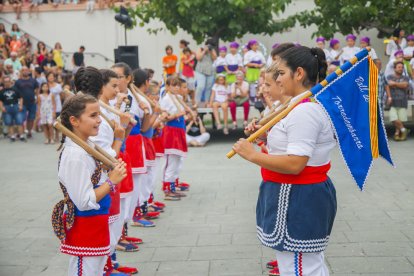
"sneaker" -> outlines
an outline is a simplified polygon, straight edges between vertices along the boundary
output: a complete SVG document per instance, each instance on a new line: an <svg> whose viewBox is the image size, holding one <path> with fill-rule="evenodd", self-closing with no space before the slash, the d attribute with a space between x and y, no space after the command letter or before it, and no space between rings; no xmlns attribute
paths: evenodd
<svg viewBox="0 0 414 276"><path fill-rule="evenodd" d="M164 212L164 209L160 207L153 205L149 205L148 208L149 212Z"/></svg>
<svg viewBox="0 0 414 276"><path fill-rule="evenodd" d="M16 138L12 136L11 138L10 136L10 141L13 142L17 141L16 140Z"/></svg>
<svg viewBox="0 0 414 276"><path fill-rule="evenodd" d="M395 133L393 137L394 140L397 141L401 141L400 134Z"/></svg>
<svg viewBox="0 0 414 276"><path fill-rule="evenodd" d="M29 139L33 138L32 134L30 131L27 135L28 140Z"/></svg>
<svg viewBox="0 0 414 276"><path fill-rule="evenodd" d="M159 217L160 216L160 212L148 212L143 216L147 219L155 219Z"/></svg>
<svg viewBox="0 0 414 276"><path fill-rule="evenodd" d="M182 185L180 184L176 184L176 189L178 189L180 191L188 191L189 190L189 186Z"/></svg>
<svg viewBox="0 0 414 276"><path fill-rule="evenodd" d="M155 227L155 223L149 220L144 219L140 219L140 220L133 221L131 224L131 226L138 227L142 227L146 228L151 227Z"/></svg>
<svg viewBox="0 0 414 276"><path fill-rule="evenodd" d="M172 192L173 194L181 198L182 197L186 197L187 195L183 193L179 192L175 191L177 192Z"/></svg>
<svg viewBox="0 0 414 276"><path fill-rule="evenodd" d="M160 208L164 208L167 206L163 203L158 201L154 201L153 204L158 207Z"/></svg>
<svg viewBox="0 0 414 276"><path fill-rule="evenodd" d="M129 242L137 245L138 244L142 244L143 242L143 240L139 238L135 237L128 236L124 236L123 239Z"/></svg>
<svg viewBox="0 0 414 276"><path fill-rule="evenodd" d="M121 271L113 269L114 270L109 271L105 273L105 276L130 276L130 273L126 274L127 273L122 273Z"/></svg>
<svg viewBox="0 0 414 276"><path fill-rule="evenodd" d="M119 266L115 269L120 272L125 273L128 275L132 274L136 274L138 273L138 269L134 267L130 267L117 265ZM114 275L118 275L120 274L116 274Z"/></svg>
<svg viewBox="0 0 414 276"><path fill-rule="evenodd" d="M126 242L128 243L123 242L119 242L116 247L117 252L118 251L127 252L134 252L139 251L139 247L136 245L132 243Z"/></svg>
<svg viewBox="0 0 414 276"><path fill-rule="evenodd" d="M181 200L181 197L178 196L174 193L170 192L166 192L165 195L164 200L173 201L177 201Z"/></svg>
<svg viewBox="0 0 414 276"><path fill-rule="evenodd" d="M236 122L233 122L233 126L232 130L236 130L238 127Z"/></svg>
<svg viewBox="0 0 414 276"><path fill-rule="evenodd" d="M280 276L279 268L277 267L273 268L272 270L270 270L268 275L271 276Z"/></svg>
<svg viewBox="0 0 414 276"><path fill-rule="evenodd" d="M21 136L19 140L22 142L27 142L27 139L23 136Z"/></svg>
<svg viewBox="0 0 414 276"><path fill-rule="evenodd" d="M266 266L268 269L272 269L276 267L278 267L278 263L277 260L273 260L269 262L266 264Z"/></svg>

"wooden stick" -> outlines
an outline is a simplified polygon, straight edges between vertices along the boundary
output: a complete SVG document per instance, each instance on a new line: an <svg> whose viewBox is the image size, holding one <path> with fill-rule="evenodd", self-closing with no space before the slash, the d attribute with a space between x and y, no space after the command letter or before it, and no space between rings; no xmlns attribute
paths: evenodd
<svg viewBox="0 0 414 276"><path fill-rule="evenodd" d="M119 110L103 102L104 101L99 100L99 104L104 108L109 111L115 114L116 115L121 116L122 114L123 113ZM134 118L130 118L130 123L134 125L138 124L137 123L137 122Z"/></svg>
<svg viewBox="0 0 414 276"><path fill-rule="evenodd" d="M153 108L156 106L156 103L151 99L143 92L136 86L132 83L130 85L131 90L145 98L150 104L152 109Z"/></svg>
<svg viewBox="0 0 414 276"><path fill-rule="evenodd" d="M179 112L183 111L183 107L184 108L178 101L176 97L177 96L170 92L167 92L170 96L172 100L178 111Z"/></svg>
<svg viewBox="0 0 414 276"><path fill-rule="evenodd" d="M185 108L183 109L187 109L188 110L186 111L190 113L193 120L195 121L197 117L197 114L194 114L193 110L184 102L184 100L177 96L176 97L176 98L180 104Z"/></svg>
<svg viewBox="0 0 414 276"><path fill-rule="evenodd" d="M134 98L137 102L138 106L141 101L142 100L140 100L138 95L139 95L132 87L132 85L128 86L130 87L130 91ZM145 115L151 114L150 113L148 109L148 107L143 109Z"/></svg>
<svg viewBox="0 0 414 276"><path fill-rule="evenodd" d="M81 147L88 153L100 161L106 166L112 170L115 166L114 162L112 162L113 158L109 158L97 150L95 145L94 144L95 147L93 147L86 142L79 138L78 136L68 129L62 124L61 124L60 120L56 120L53 125L55 129L59 130L63 134L68 137L74 142ZM103 151L101 148L99 149Z"/></svg>
<svg viewBox="0 0 414 276"><path fill-rule="evenodd" d="M256 140L256 139L262 135L277 123L289 114L290 111L298 104L303 100L312 96L312 92L308 91L307 91L293 103L292 103L286 108L276 116L247 138L247 140L251 143ZM233 150L232 150L226 154L227 158L231 158L237 153Z"/></svg>
<svg viewBox="0 0 414 276"><path fill-rule="evenodd" d="M107 122L114 131L115 127L115 123L111 120L105 115L101 112L100 114L102 118L106 121L107 121Z"/></svg>
<svg viewBox="0 0 414 276"><path fill-rule="evenodd" d="M273 118L282 112L288 106L291 99L291 97L289 97L287 101L284 103L280 103L279 105L275 106L272 108L270 113L269 113L261 119L258 123L258 125L264 125L270 121Z"/></svg>

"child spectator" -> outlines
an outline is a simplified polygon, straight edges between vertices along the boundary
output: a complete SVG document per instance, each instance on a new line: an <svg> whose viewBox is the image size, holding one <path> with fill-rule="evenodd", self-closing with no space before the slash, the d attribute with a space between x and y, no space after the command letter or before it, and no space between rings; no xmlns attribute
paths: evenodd
<svg viewBox="0 0 414 276"><path fill-rule="evenodd" d="M331 48L330 52L331 60L331 64L334 65L339 66L340 64L340 57L343 51L340 48L340 41L337 39L334 38L330 40L330 48Z"/></svg>
<svg viewBox="0 0 414 276"><path fill-rule="evenodd" d="M215 61L214 61L213 65L215 68L217 74L225 74L226 72L226 68L227 64L226 62L227 48L224 46L223 46L219 48L219 55Z"/></svg>
<svg viewBox="0 0 414 276"><path fill-rule="evenodd" d="M374 48L372 48L370 42L370 38L368 37L364 37L360 38L360 48L362 49L368 47L368 46L371 47L371 51L370 49L369 56L370 56L372 60L374 60L378 59L378 57Z"/></svg>
<svg viewBox="0 0 414 276"><path fill-rule="evenodd" d="M49 86L47 83L42 83L40 87L40 92L39 96L37 100L38 108L38 113L37 115L40 119L40 123L42 126L45 138L44 144L54 144L55 142L53 139L53 122L56 118L56 104L55 100L54 95L50 93Z"/></svg>
<svg viewBox="0 0 414 276"><path fill-rule="evenodd" d="M21 141L27 141L24 135L23 124L24 120L23 107L23 99L18 90L12 87L12 81L10 77L7 76L3 78L3 83L4 87L0 94L0 108L3 113L3 119L5 124L8 128L8 132L11 143L16 141L16 137L14 133L15 126L17 126L19 136Z"/></svg>
<svg viewBox="0 0 414 276"><path fill-rule="evenodd" d="M167 78L170 76L174 75L176 72L177 56L173 54L173 50L172 46L168 45L165 50L166 52L166 56L163 57L162 61L164 69L164 73L165 73Z"/></svg>
<svg viewBox="0 0 414 276"><path fill-rule="evenodd" d="M222 127L220 120L218 108L222 108L223 113L224 125L223 133L227 135L229 134L228 127L228 88L226 82L225 76L223 74L219 74L216 79L216 82L213 86L211 95L210 100L210 105L213 109L214 118L217 123L217 128L219 131Z"/></svg>
<svg viewBox="0 0 414 276"><path fill-rule="evenodd" d="M230 48L230 52L226 55L225 60L226 58L226 73L227 71L226 80L229 85L230 84L234 83L236 80L236 73L243 70L243 60L241 56L237 52L239 45L237 42L233 42L229 44Z"/></svg>
<svg viewBox="0 0 414 276"><path fill-rule="evenodd" d="M191 121L187 124L186 129L186 137L187 143L189 146L198 147L202 147L206 145L210 138L210 135L206 130L200 117L198 116L197 115L196 121Z"/></svg>
<svg viewBox="0 0 414 276"><path fill-rule="evenodd" d="M360 51L360 48L355 46L356 36L352 34L350 34L346 36L346 40L347 46L345 46L342 50L343 52L340 58L340 61L341 65L348 61Z"/></svg>

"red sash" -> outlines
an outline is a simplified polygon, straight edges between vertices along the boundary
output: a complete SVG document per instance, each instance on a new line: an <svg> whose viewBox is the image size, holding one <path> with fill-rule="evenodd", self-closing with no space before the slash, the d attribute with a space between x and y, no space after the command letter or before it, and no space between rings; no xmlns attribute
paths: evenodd
<svg viewBox="0 0 414 276"><path fill-rule="evenodd" d="M327 174L331 166L329 162L328 164L321 166L314 167L306 166L298 175L288 174L284 174L276 172L263 168L261 168L261 173L263 181L272 182L291 184L313 184L323 182L327 180L328 178Z"/></svg>

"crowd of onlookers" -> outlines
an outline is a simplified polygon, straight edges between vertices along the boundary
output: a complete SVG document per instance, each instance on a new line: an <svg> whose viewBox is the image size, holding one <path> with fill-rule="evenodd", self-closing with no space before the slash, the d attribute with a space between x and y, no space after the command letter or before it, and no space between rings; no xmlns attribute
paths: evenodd
<svg viewBox="0 0 414 276"><path fill-rule="evenodd" d="M73 90L73 75L79 67L85 65L83 53L85 49L82 45L73 55L72 62L73 71L66 71L64 61L62 57L62 45L57 42L53 49L47 48L43 41L33 45L28 35L21 32L17 24L13 24L11 30L7 31L4 25L0 23L0 107L2 114L2 131L4 135L8 134L11 141L18 139L24 141L32 136L33 130L45 132L45 143L53 143L59 138L53 131L52 124L54 119L58 116L62 106L62 102Z"/></svg>
<svg viewBox="0 0 414 276"><path fill-rule="evenodd" d="M45 143L54 143L58 138L52 127L53 120L59 115L63 99L73 91L73 77L79 67L84 66L84 54L85 49L82 45L72 58L71 71L65 70L65 62L62 56L62 46L58 41L52 49L42 42L32 44L29 35L23 33L17 24L13 24L9 31L0 22L0 108L2 109L3 133L7 133L12 141L19 139L24 141L32 136L33 130L45 132ZM275 44L267 57L263 54L267 51L261 43L253 39L244 45L234 42L227 45L215 45L213 40L208 39L203 47L190 49L189 42L180 40L178 56L174 54L172 46L166 46L166 54L162 60L164 77L178 75L187 84L189 105L195 110L206 107L212 108L215 127L222 130L224 134L228 134L230 129L238 129L237 107L242 107L244 115L242 119L243 125L247 126L251 105L261 112L269 102L261 93L264 82L265 68L273 62L279 44ZM375 50L371 48L370 55L380 69L379 80L379 98L381 107L389 111L389 118L395 126L394 140L405 140L409 132L404 126L407 116L408 101L413 92L414 61L413 57L414 47L414 35L405 35L404 30L396 30L393 37L386 44L385 53L389 60L382 63ZM328 66L328 71L332 72L364 47L370 46L370 37L357 38L353 35L347 35L343 46L339 40L334 38L329 41L322 37L316 38L316 46L324 50ZM149 70L152 79L155 71ZM232 121L229 127L228 116ZM194 125L188 128L194 130ZM204 109L200 112L209 112Z"/></svg>
<svg viewBox="0 0 414 276"><path fill-rule="evenodd" d="M39 7L43 5L49 5L56 8L60 5L65 5L72 4L76 5L86 3L86 12L93 12L96 4L99 9L102 9L106 7L113 8L116 2L122 2L118 0L0 0L0 12L2 12L5 7L9 6L13 8L13 10L16 14L16 19L20 20L23 8L27 8L30 18L34 12L38 16L40 10Z"/></svg>
<svg viewBox="0 0 414 276"><path fill-rule="evenodd" d="M208 39L204 46L195 50L189 48L189 43L181 39L179 56L174 55L172 45L165 48L166 54L163 58L164 75L168 76L177 74L187 82L190 96L193 107L212 107L218 130L222 128L225 134L229 134L228 119L228 109L230 109L233 130L237 128L236 108L241 105L244 110L243 124L246 125L251 104L261 111L266 107L266 101L261 92L264 82L264 76L265 68L272 64L276 56L278 43L274 44L267 59L263 54L266 50L262 44L253 38L245 46L233 41L228 45L214 45L214 41ZM371 47L369 55L379 68L379 99L381 107L389 111L389 118L396 128L394 140L405 140L409 131L402 125L407 119L408 99L413 96L414 78L414 35L406 35L404 30L396 29L392 37L386 42L385 53L388 59L383 69L381 60L371 45L370 38L365 36L358 39L354 34L347 35L342 43L339 39L333 38L329 41L323 37L317 37L315 46L320 48L324 51L328 65L328 73L332 73L341 65L350 59L364 47ZM218 109L222 109L224 129L221 123Z"/></svg>

